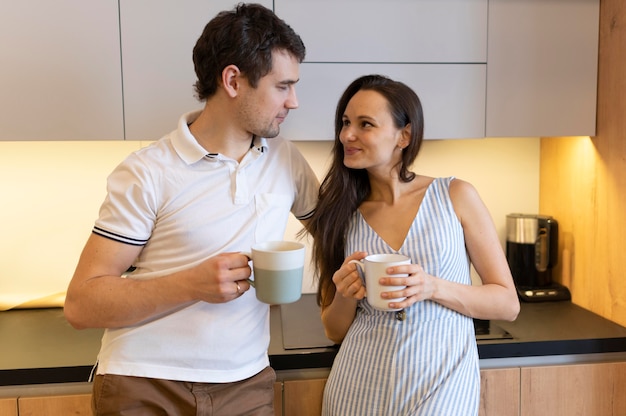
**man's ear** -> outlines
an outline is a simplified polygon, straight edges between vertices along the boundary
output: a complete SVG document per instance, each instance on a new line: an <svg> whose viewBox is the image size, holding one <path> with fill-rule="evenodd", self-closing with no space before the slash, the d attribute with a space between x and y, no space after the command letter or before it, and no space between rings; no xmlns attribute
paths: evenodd
<svg viewBox="0 0 626 416"><path fill-rule="evenodd" d="M231 65L226 66L222 72L222 77L221 79L223 87L226 93L232 98L236 97L239 91L240 87L240 77L241 73L239 69L236 65L231 64Z"/></svg>

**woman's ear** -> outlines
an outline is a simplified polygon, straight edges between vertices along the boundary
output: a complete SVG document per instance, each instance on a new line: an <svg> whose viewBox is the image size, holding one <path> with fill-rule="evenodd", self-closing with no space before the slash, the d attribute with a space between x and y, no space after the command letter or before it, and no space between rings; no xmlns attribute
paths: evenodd
<svg viewBox="0 0 626 416"><path fill-rule="evenodd" d="M400 139L398 143L398 147L402 149L406 148L410 143L411 135L411 124L409 123L402 129L400 133L401 135Z"/></svg>
<svg viewBox="0 0 626 416"><path fill-rule="evenodd" d="M222 77L221 79L223 87L226 93L232 98L236 97L239 91L240 85L240 77L241 73L239 69L236 65L230 65L226 66L222 72Z"/></svg>

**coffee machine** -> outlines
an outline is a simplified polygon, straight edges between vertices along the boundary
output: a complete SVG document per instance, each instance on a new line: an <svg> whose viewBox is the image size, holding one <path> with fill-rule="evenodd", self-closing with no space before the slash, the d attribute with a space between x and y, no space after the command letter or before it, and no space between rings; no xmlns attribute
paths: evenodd
<svg viewBox="0 0 626 416"><path fill-rule="evenodd" d="M552 216L513 213L506 216L506 256L520 300L531 302L557 300L570 300L571 296L568 288L552 281L552 272L558 261L558 223Z"/></svg>

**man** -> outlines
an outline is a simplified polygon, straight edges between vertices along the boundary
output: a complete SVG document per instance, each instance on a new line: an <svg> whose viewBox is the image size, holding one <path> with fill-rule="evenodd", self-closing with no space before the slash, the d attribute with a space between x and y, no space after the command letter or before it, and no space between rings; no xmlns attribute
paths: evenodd
<svg viewBox="0 0 626 416"><path fill-rule="evenodd" d="M259 302L246 279L252 274L245 254L255 242L282 239L290 210L298 219L305 221L315 208L318 181L299 151L289 142L277 137L281 122L298 104L294 88L306 50L299 36L269 10L257 4L239 4L233 11L221 12L207 24L193 51L198 98L206 103L202 111L183 115L176 130L153 144L130 155L108 177L106 197L68 288L65 306L65 318L76 328L105 327L93 389L95 414L118 414L130 408L139 414L273 415L273 394L274 372L269 366L269 306ZM126 277L122 276L132 265L136 269Z"/></svg>

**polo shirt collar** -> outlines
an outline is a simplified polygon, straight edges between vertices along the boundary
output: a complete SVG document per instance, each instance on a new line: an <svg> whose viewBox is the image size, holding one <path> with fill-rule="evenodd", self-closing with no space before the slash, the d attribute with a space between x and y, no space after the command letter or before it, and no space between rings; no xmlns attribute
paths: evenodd
<svg viewBox="0 0 626 416"><path fill-rule="evenodd" d="M206 156L219 157L219 154L208 153L197 141L190 131L188 126L200 115L201 110L185 113L179 120L177 129L174 135L172 135L172 144L175 150L181 159L190 165L201 160ZM255 137L250 150L255 153L261 154L268 150L267 138Z"/></svg>

